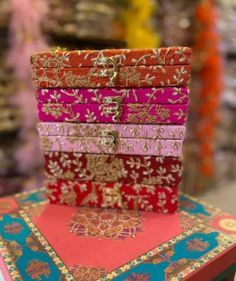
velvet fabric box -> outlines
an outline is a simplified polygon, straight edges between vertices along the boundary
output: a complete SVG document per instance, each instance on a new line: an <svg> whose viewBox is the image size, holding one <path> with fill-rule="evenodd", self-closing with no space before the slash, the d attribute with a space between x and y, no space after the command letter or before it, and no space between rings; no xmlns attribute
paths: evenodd
<svg viewBox="0 0 236 281"><path fill-rule="evenodd" d="M134 123L141 124L145 123L154 124L179 124L181 125L186 123L187 117L188 104L175 105L167 104L163 105L147 104L134 104L122 105L118 99L116 99L111 102L104 105L88 104L64 104L56 103L58 104L51 103L47 104L43 103L38 104L39 117L40 121L49 122L63 122L96 123L111 123L115 122L126 123Z"/></svg>
<svg viewBox="0 0 236 281"><path fill-rule="evenodd" d="M165 88L130 88L120 89L116 88L88 89L83 88L79 89L39 89L37 92L39 119L42 121L92 122L109 123L113 122L128 123L163 123L183 124L186 120L189 97L189 92L187 87L167 87Z"/></svg>
<svg viewBox="0 0 236 281"><path fill-rule="evenodd" d="M72 68L81 67L79 68L88 67L100 67L107 63L112 62L111 58L116 59L119 66L129 66L166 65L189 65L191 62L191 56L192 52L190 48L184 47L168 47L170 48L148 49L122 49L92 50L85 50L67 51L58 49L48 52L40 52L36 53L31 56L31 63L33 67L38 68Z"/></svg>
<svg viewBox="0 0 236 281"><path fill-rule="evenodd" d="M33 71L33 80L36 87L43 88L92 88L115 87L121 88L125 87L174 86L184 86L189 83L190 75L190 69L191 49L183 47L175 47L171 48L138 50L130 50L126 49L122 50L83 51L55 51L33 54L31 60Z"/></svg>
<svg viewBox="0 0 236 281"><path fill-rule="evenodd" d="M121 182L127 184L159 185L161 186L178 187L181 180L183 167L181 159L178 157L163 157L131 155L94 154L56 151L57 152L44 152L45 164L45 174L48 179L57 179L57 178L69 180L84 181L91 181L107 183L112 183Z"/></svg>
<svg viewBox="0 0 236 281"><path fill-rule="evenodd" d="M52 103L69 104L73 103L80 104L102 104L107 102L115 98L120 98L123 104L129 104L136 103L140 104L144 103L151 104L188 104L189 100L189 91L188 87L184 86L185 87L165 87L157 88L153 87L139 88L105 88L91 89L83 88L47 89L38 89L36 95L38 103Z"/></svg>
<svg viewBox="0 0 236 281"><path fill-rule="evenodd" d="M180 207L179 212L173 215L148 212L80 207L71 207L48 204L46 197L45 190L39 190L0 199L0 276L5 281L30 281L34 280L55 281L110 281L173 281L180 280L199 281L222 280L236 269L236 218L186 195L180 195Z"/></svg>
<svg viewBox="0 0 236 281"><path fill-rule="evenodd" d="M68 180L63 180L58 179L54 180L48 180L47 185L47 192L50 203L67 205L72 206L80 206L97 207L119 209L124 209L148 211L152 211L166 213L173 213L177 210L178 204L178 188L174 187L171 188L167 186L151 185L126 184L124 183L106 183L87 181L89 182L80 182Z"/></svg>
<svg viewBox="0 0 236 281"><path fill-rule="evenodd" d="M121 124L117 124L116 130L109 130L101 124L97 126L97 124L91 124L91 130L86 130L87 126L82 127L78 124L77 134L73 136L68 136L60 132L56 135L52 135L48 126L47 135L40 135L41 148L42 147L44 151L61 151L68 152L91 153L107 153L118 154L137 155L168 156L181 157L182 153L182 148L183 138L172 139L173 135L166 139L151 137L147 135L143 135L143 137L139 137L133 136L131 132L127 130L125 135L121 136L126 127ZM154 125L150 126L147 125L143 127L146 128L154 135L159 128L159 126L155 127ZM61 125L60 124L54 123L50 123L56 127ZM41 122L40 127L45 126ZM81 135L80 131L84 129L84 131ZM171 130L168 126L166 130ZM165 127L163 127L165 131Z"/></svg>

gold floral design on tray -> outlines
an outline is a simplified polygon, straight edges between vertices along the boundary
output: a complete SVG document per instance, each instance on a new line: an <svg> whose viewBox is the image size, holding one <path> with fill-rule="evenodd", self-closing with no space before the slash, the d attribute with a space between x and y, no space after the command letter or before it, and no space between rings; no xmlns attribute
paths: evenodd
<svg viewBox="0 0 236 281"><path fill-rule="evenodd" d="M208 246L209 248L209 243L206 241L202 241L201 239L197 238L194 239L186 242L187 244L187 250L190 251L198 251L196 252L204 251Z"/></svg>
<svg viewBox="0 0 236 281"><path fill-rule="evenodd" d="M16 223L6 224L4 228L4 229L6 233L15 235L20 233L23 229L22 225L20 223L14 222Z"/></svg>
<svg viewBox="0 0 236 281"><path fill-rule="evenodd" d="M42 262L44 261L34 259L29 262L26 268L26 272L29 274L32 279L39 280L44 276L47 278L50 276L51 272L49 268L49 266L47 262Z"/></svg>
<svg viewBox="0 0 236 281"><path fill-rule="evenodd" d="M221 219L219 222L219 226L226 230L230 231L234 231L235 233L236 229L236 219L234 218L223 218L225 219Z"/></svg>
<svg viewBox="0 0 236 281"><path fill-rule="evenodd" d="M101 268L97 268L84 266L77 265L75 266L70 267L70 271L74 277L76 281L96 281L100 279L102 277L107 274L107 271L105 269Z"/></svg>
<svg viewBox="0 0 236 281"><path fill-rule="evenodd" d="M101 209L95 208L88 208L84 207L77 210L76 214L72 218L68 226L70 232L71 232L78 236L87 236L104 238L115 239L123 239L131 237L134 238L141 231L142 227L142 219L141 215L138 211L122 210Z"/></svg>

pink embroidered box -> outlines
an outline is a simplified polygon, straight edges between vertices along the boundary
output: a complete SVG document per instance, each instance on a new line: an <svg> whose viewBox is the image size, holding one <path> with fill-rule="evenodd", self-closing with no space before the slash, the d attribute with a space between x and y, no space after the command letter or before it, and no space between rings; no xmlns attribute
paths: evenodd
<svg viewBox="0 0 236 281"><path fill-rule="evenodd" d="M68 136L63 133L63 128L69 127L65 130L69 131L71 125L65 123L60 130L60 123L46 123L48 124L41 123L39 126L40 139L43 150L48 151L81 152L79 153L100 153L117 154L140 155L165 156L181 157L182 153L183 134L184 130L183 127L171 126L173 127L163 126L161 128L165 133L162 135L168 135L170 139L160 139L160 132L158 136L158 130L160 130L160 126L150 125L143 125L136 133L143 136L138 137L133 134L132 129L128 131L127 127L121 124L111 125L110 128L116 128L116 130L108 129L110 127L101 124L95 124L80 126L83 124L72 125L76 133L72 136ZM45 128L47 132L45 136L42 129ZM58 128L58 132L55 136L55 128ZM131 125L130 128L135 128L135 125ZM52 136L50 130L52 128ZM175 138L179 135L179 139ZM144 132L140 132L143 130L144 128ZM143 133L148 132L147 134Z"/></svg>
<svg viewBox="0 0 236 281"><path fill-rule="evenodd" d="M182 124L186 123L189 95L188 87L168 87L166 88L131 88L121 89L117 88L87 89L83 88L79 89L39 89L37 92L39 119L45 122L72 122L109 123L113 122L128 123L141 123Z"/></svg>

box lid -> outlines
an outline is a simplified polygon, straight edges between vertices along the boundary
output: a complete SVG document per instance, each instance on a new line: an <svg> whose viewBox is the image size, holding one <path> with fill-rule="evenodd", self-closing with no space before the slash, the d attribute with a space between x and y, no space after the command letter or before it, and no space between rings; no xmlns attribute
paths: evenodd
<svg viewBox="0 0 236 281"><path fill-rule="evenodd" d="M74 123L50 122L40 122L37 126L38 131L41 136L61 136L84 137L102 137L106 133L113 132L117 132L117 137L122 138L129 138L162 139L176 139L183 140L184 138L186 129L185 126L177 125L161 125L145 124L141 125L137 124L90 124L82 123L78 124Z"/></svg>
<svg viewBox="0 0 236 281"><path fill-rule="evenodd" d="M31 56L31 63L33 68L70 68L93 67L102 67L115 64L118 66L140 66L163 65L190 65L192 49L185 47L168 47L170 48L142 49L121 49L99 50L77 50L73 51L57 50L36 53Z"/></svg>

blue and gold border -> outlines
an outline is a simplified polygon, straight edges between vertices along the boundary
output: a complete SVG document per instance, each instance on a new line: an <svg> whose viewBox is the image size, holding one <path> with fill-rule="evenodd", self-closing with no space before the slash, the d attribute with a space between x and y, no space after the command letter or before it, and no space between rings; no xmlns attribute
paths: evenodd
<svg viewBox="0 0 236 281"><path fill-rule="evenodd" d="M176 281L180 280L199 268L236 243L236 239L232 237L223 234L213 229L202 224L202 225L196 227L179 235L165 243L142 255L136 259L124 265L103 277L98 280L101 281L106 281L111 280L118 281L129 280L128 277L134 273L143 274L152 271L155 276L159 276L160 280L165 280ZM195 255L190 255L189 259L185 258L188 256L184 251L183 243L193 243L193 251ZM170 272L171 267L175 268L178 267L180 269L176 272L174 272L174 276L171 276L171 271L167 280L165 276L161 279L160 275L164 273L167 268ZM158 265L162 263L167 263L167 266L159 271L159 268L157 267L155 272L155 265ZM172 258L180 256L178 260ZM167 252L169 256L165 256ZM155 280L154 278L149 280Z"/></svg>
<svg viewBox="0 0 236 281"><path fill-rule="evenodd" d="M39 280L52 281L74 281L74 278L68 269L46 240L40 233L23 209L18 212L0 216L0 248L1 254L13 281L28 281Z"/></svg>
<svg viewBox="0 0 236 281"><path fill-rule="evenodd" d="M113 281L134 280L128 278L133 274L145 276L147 275L151 278L151 272L158 273L158 266L163 266L161 274L168 274L168 280L177 281L182 279L201 267L221 253L236 244L236 238L222 233L210 226L205 225L215 217L222 214L221 210L216 209L209 205L204 203L199 203L197 199L181 193L180 200L181 204L180 213L185 218L189 218L190 225L186 227L186 231L167 242L146 253L111 272L99 280L102 281L115 280ZM17 264L22 257L12 255L12 248L16 249L20 252L29 251L33 249L39 250L34 252L36 257L38 252L42 252L47 256L47 260L50 261L50 266L59 272L59 281L70 281L75 280L69 270L63 263L59 256L55 252L34 224L27 213L33 207L47 204L46 194L45 189L35 191L27 192L14 196L19 206L19 210L0 216L0 227L4 219L9 221L21 223L27 229L28 237L27 243L21 244L13 239L13 236L3 237L1 230L0 245L0 252L5 262L13 281L31 281L31 279L26 279L22 277L22 272L20 272L20 268ZM189 243L190 247L189 259L185 253L182 257L180 253L183 252L183 243ZM193 227L192 222L196 221L200 225ZM9 229L14 232L18 229L10 226ZM48 274L48 280L56 281L55 276L51 280ZM151 270L145 271L146 267ZM14 245L10 244L14 241Z"/></svg>

